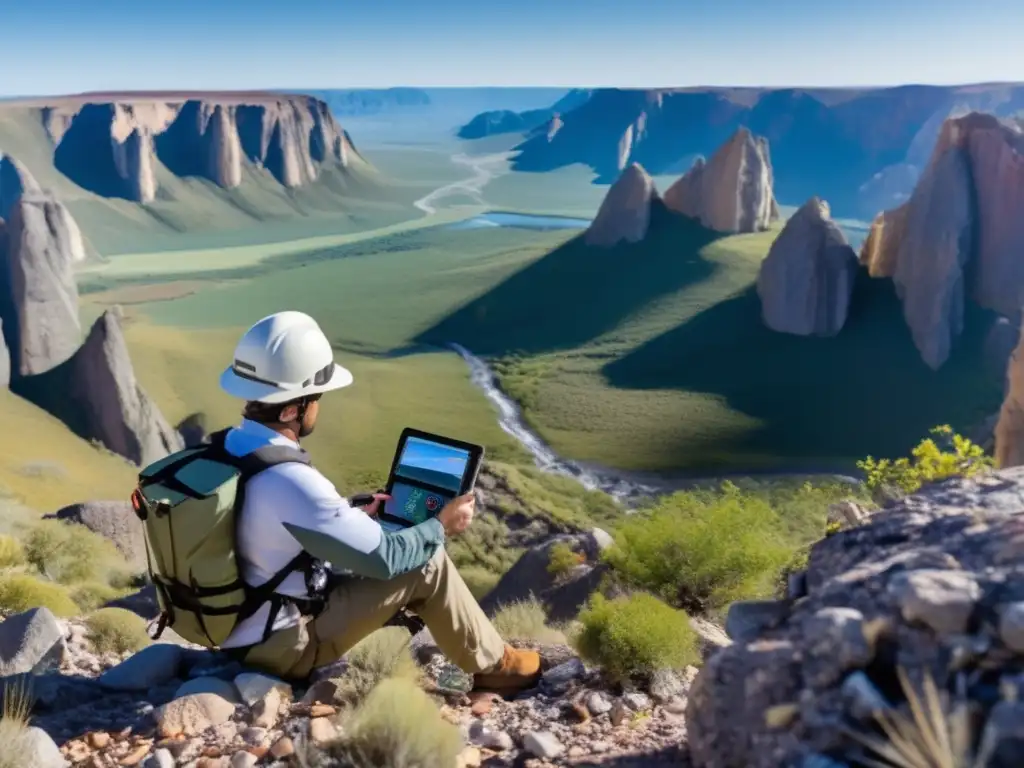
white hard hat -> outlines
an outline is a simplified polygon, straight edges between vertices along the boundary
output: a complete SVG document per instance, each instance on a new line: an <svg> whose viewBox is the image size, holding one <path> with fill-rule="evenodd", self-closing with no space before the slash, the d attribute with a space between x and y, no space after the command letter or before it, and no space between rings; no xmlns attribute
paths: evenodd
<svg viewBox="0 0 1024 768"><path fill-rule="evenodd" d="M281 403L345 387L353 382L351 372L335 363L331 344L315 320L304 312L284 311L265 317L253 325L242 337L235 350L233 363L221 374L220 387L230 395L252 402Z"/></svg>

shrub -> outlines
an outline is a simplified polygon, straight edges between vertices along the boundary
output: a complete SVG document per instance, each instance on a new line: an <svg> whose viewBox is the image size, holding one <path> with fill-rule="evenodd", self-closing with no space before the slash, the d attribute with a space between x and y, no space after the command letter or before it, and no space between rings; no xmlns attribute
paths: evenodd
<svg viewBox="0 0 1024 768"><path fill-rule="evenodd" d="M727 483L721 492L700 491L677 493L660 501L649 513L633 515L620 526L615 544L602 555L625 585L650 591L669 603L692 612L710 612L724 608L732 601L771 594L781 568L791 556L794 544L786 540L779 516L767 499L746 493ZM825 513L822 509L819 530L823 527Z"/></svg>
<svg viewBox="0 0 1024 768"><path fill-rule="evenodd" d="M503 606L495 615L492 623L504 640L523 640L549 644L565 643L565 635L558 630L549 626L544 608L538 600L532 597L527 600Z"/></svg>
<svg viewBox="0 0 1024 768"><path fill-rule="evenodd" d="M343 737L334 743L312 750L303 761L311 768L326 768L330 766L344 766L348 768L449 768L457 764L462 747L462 739L457 728L442 718L438 708L426 693L413 682L406 679L388 679L379 684L345 722Z"/></svg>
<svg viewBox="0 0 1024 768"><path fill-rule="evenodd" d="M568 542L562 541L555 544L550 548L547 572L558 579L568 574L576 567L587 560L583 553L576 552Z"/></svg>
<svg viewBox="0 0 1024 768"><path fill-rule="evenodd" d="M0 608L13 613L17 613L37 607L47 607L56 617L74 617L81 611L71 598L66 587L57 583L46 581L27 573L0 573Z"/></svg>
<svg viewBox="0 0 1024 768"><path fill-rule="evenodd" d="M88 613L129 594L128 590L100 582L87 582L71 589L70 596L83 613Z"/></svg>
<svg viewBox="0 0 1024 768"><path fill-rule="evenodd" d="M19 541L12 536L8 535L0 535L0 568L9 568L19 566L25 564L25 553Z"/></svg>
<svg viewBox="0 0 1024 768"><path fill-rule="evenodd" d="M871 492L892 492L913 493L924 484L953 477L969 477L994 466L993 459L985 455L984 450L966 438L956 433L947 424L930 430L935 437L922 440L912 451L911 458L904 457L893 460L886 459L876 460L870 456L856 464L866 475L865 485Z"/></svg>
<svg viewBox="0 0 1024 768"><path fill-rule="evenodd" d="M29 530L24 540L25 559L47 577L64 585L90 581L108 581L114 574L125 571L127 567L123 557L112 543L79 524L56 520L43 520Z"/></svg>
<svg viewBox="0 0 1024 768"><path fill-rule="evenodd" d="M88 628L88 637L97 652L102 653L112 652L118 654L137 651L148 645L150 641L146 631L146 624L142 618L128 610L113 607L98 610L86 617L85 621Z"/></svg>
<svg viewBox="0 0 1024 768"><path fill-rule="evenodd" d="M635 675L647 675L659 669L680 669L698 661L697 638L686 614L667 605L651 595L644 593L635 594L610 600L599 594L595 594L579 618L581 628L575 640L576 647L583 658L602 667L615 678L623 683Z"/></svg>
<svg viewBox="0 0 1024 768"><path fill-rule="evenodd" d="M399 678L418 682L421 672L411 653L409 632L400 627L384 627L365 638L348 652L347 656L350 666L344 676L335 680L338 685L336 699L338 703L353 705L361 701L382 681L389 678Z"/></svg>

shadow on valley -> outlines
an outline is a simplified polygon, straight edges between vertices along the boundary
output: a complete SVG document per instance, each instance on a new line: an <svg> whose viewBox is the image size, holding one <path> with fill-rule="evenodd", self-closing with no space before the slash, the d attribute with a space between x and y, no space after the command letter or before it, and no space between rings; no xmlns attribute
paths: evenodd
<svg viewBox="0 0 1024 768"><path fill-rule="evenodd" d="M612 249L587 246L582 235L573 238L420 334L415 342L442 345L455 341L477 354L496 355L511 352L534 354L576 348L617 327L623 320L657 299L710 276L717 266L701 257L701 249L721 236L655 204L647 237L639 244L621 243Z"/></svg>
<svg viewBox="0 0 1024 768"><path fill-rule="evenodd" d="M954 354L938 372L927 368L914 346L891 281L870 278L862 270L856 284L851 313L841 334L831 338L800 337L770 331L762 321L755 287L710 308L602 369L612 386L635 390L674 389L720 396L733 409L761 421L762 428L739 433L720 450L773 456L807 462L845 460L869 455L893 457L904 455L935 425L948 424L961 431L976 425L999 408L1002 394L1000 380L983 361L984 338L995 316L974 306L968 308L965 331ZM680 451L693 453L687 437L680 436Z"/></svg>

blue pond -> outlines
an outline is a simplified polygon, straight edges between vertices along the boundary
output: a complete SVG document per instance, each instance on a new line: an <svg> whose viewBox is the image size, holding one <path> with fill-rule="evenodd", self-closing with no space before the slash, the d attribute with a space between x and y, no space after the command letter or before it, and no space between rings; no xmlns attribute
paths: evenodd
<svg viewBox="0 0 1024 768"><path fill-rule="evenodd" d="M500 212L490 212L466 220L447 225L447 229L459 230L498 227L503 227L536 230L583 229L589 226L590 219Z"/></svg>

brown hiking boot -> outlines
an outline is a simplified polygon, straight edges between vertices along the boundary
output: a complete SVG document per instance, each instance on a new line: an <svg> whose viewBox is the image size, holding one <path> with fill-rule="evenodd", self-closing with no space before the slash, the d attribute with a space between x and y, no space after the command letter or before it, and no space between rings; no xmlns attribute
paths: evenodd
<svg viewBox="0 0 1024 768"><path fill-rule="evenodd" d="M535 687L541 676L541 659L537 652L529 650L519 650L506 645L502 659L496 667L489 671L475 674L473 691L491 691L503 695L513 694Z"/></svg>

